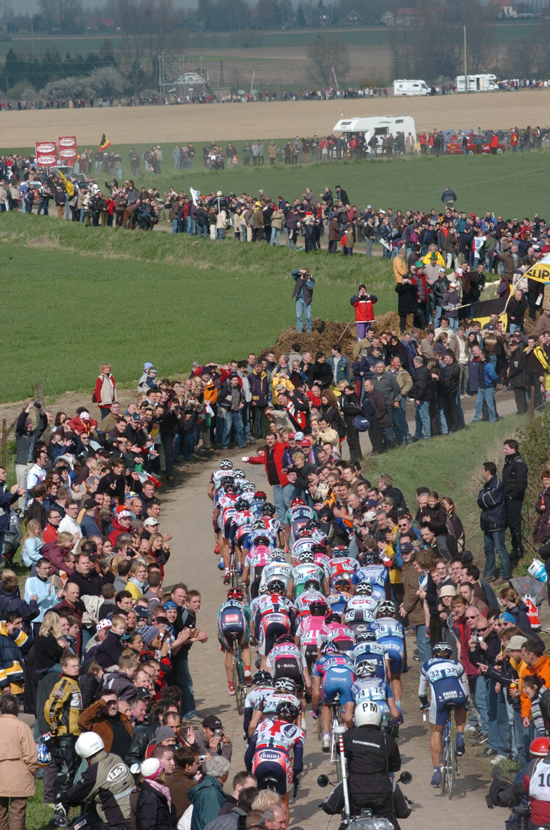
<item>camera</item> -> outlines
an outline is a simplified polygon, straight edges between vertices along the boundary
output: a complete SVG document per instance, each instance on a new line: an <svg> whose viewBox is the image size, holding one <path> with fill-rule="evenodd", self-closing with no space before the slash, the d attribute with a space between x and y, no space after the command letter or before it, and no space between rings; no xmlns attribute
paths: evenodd
<svg viewBox="0 0 550 830"><path fill-rule="evenodd" d="M476 636L476 639L479 644L483 642L484 640L484 639L483 635L480 634Z"/></svg>
<svg viewBox="0 0 550 830"><path fill-rule="evenodd" d="M214 731L215 737L216 737L220 739L223 737L223 732L221 728L216 728Z"/></svg>
<svg viewBox="0 0 550 830"><path fill-rule="evenodd" d="M34 407L41 409L42 407L40 402L35 400L34 403Z"/></svg>

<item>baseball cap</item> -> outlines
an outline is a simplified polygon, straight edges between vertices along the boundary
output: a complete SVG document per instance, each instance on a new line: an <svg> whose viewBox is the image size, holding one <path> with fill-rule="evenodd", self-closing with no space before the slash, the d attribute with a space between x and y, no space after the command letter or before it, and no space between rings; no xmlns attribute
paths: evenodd
<svg viewBox="0 0 550 830"><path fill-rule="evenodd" d="M520 650L525 643L527 642L527 638L521 635L516 635L511 637L508 644L507 649Z"/></svg>
<svg viewBox="0 0 550 830"><path fill-rule="evenodd" d="M400 549L401 553L412 553L414 550L413 545L409 543L405 543L401 545L400 544Z"/></svg>
<svg viewBox="0 0 550 830"><path fill-rule="evenodd" d="M137 687L136 692L137 695L139 699L144 701L149 700L152 698L152 693L145 687Z"/></svg>
<svg viewBox="0 0 550 830"><path fill-rule="evenodd" d="M220 720L217 716L213 715L209 715L203 720L202 725L203 727L208 728L212 730L219 729L223 728Z"/></svg>
<svg viewBox="0 0 550 830"><path fill-rule="evenodd" d="M146 519L144 523L144 527L148 527L157 526L159 525L159 520L153 517L150 517Z"/></svg>
<svg viewBox="0 0 550 830"><path fill-rule="evenodd" d="M128 510L124 509L116 513L117 518L121 519L122 518L132 518L132 513Z"/></svg>
<svg viewBox="0 0 550 830"><path fill-rule="evenodd" d="M376 520L376 512L374 511L367 511L364 515L363 517L366 521L371 522Z"/></svg>
<svg viewBox="0 0 550 830"><path fill-rule="evenodd" d="M296 432L294 437L296 441L302 441L304 438L305 437L303 432Z"/></svg>
<svg viewBox="0 0 550 830"><path fill-rule="evenodd" d="M96 627L98 631L103 630L110 628L111 628L112 624L111 620L107 618L104 618L98 622Z"/></svg>
<svg viewBox="0 0 550 830"><path fill-rule="evenodd" d="M511 613L507 612L503 612L498 618L498 622L516 623L516 619Z"/></svg>
<svg viewBox="0 0 550 830"><path fill-rule="evenodd" d="M168 600L168 601L164 603L162 607L166 610L177 610L178 608L177 604L173 601L172 600Z"/></svg>
<svg viewBox="0 0 550 830"><path fill-rule="evenodd" d="M134 610L138 618L147 620L149 616L149 614L148 609L143 606L136 606Z"/></svg>

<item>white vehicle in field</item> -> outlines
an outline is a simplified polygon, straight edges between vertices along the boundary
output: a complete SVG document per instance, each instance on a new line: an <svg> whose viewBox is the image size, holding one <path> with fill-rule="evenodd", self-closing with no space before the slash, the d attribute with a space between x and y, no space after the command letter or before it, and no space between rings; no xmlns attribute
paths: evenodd
<svg viewBox="0 0 550 830"><path fill-rule="evenodd" d="M468 92L485 92L498 91L497 77L493 74L478 74L476 75L468 75ZM456 91L459 93L463 93L466 91L465 86L465 76L456 76Z"/></svg>
<svg viewBox="0 0 550 830"><path fill-rule="evenodd" d="M395 137L398 132L403 132L407 136L410 131L416 143L416 132L415 121L413 117L405 116L383 116L379 117L357 117L342 119L334 126L333 132L342 133L353 133L364 132L367 143L372 135L383 137L391 133Z"/></svg>
<svg viewBox="0 0 550 830"><path fill-rule="evenodd" d="M394 96L402 96L406 97L415 96L426 96L431 94L431 89L424 80L395 80L393 83L393 92Z"/></svg>

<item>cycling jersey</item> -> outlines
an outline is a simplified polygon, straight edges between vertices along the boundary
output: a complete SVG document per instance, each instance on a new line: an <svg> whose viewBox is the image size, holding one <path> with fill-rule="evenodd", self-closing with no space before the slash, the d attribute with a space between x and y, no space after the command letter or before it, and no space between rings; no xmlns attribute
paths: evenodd
<svg viewBox="0 0 550 830"><path fill-rule="evenodd" d="M276 579L281 581L287 587L292 578L292 566L286 562L270 562L262 569L259 587L260 594L265 589L266 589L270 582Z"/></svg>
<svg viewBox="0 0 550 830"><path fill-rule="evenodd" d="M262 786L264 779L273 779L276 783L276 791L283 796L292 788L293 774L298 774L303 768L303 753L305 734L298 726L279 720L262 721L251 740L245 755L245 763L247 768L257 779L259 789L266 788ZM290 757L293 750L293 763L291 766Z"/></svg>
<svg viewBox="0 0 550 830"><path fill-rule="evenodd" d="M458 707L465 706L469 691L468 681L462 665L458 662L450 659L432 658L423 664L421 668L418 694L421 699L426 697L428 685L431 691L431 697L429 713L429 723L441 726L445 723L447 716L447 704L451 703Z"/></svg>
<svg viewBox="0 0 550 830"><path fill-rule="evenodd" d="M264 545L259 545L252 548L246 555L244 561L244 565L249 571L249 587L250 595L253 599L258 595L263 569L270 563L269 556L272 549Z"/></svg>
<svg viewBox="0 0 550 830"><path fill-rule="evenodd" d="M287 702L291 703L300 709L300 700L294 695L287 693L277 692L274 690L262 697L255 707L256 710L260 710L266 718L273 720L274 715L276 714L277 706L282 702Z"/></svg>
<svg viewBox="0 0 550 830"><path fill-rule="evenodd" d="M367 701L374 701L382 711L382 714L389 712L388 699L393 698L393 694L389 685L382 679L376 677L374 678L357 678L353 685L351 691L354 702L357 704Z"/></svg>
<svg viewBox="0 0 550 830"><path fill-rule="evenodd" d="M347 703L352 702L351 688L355 679L352 661L344 654L322 656L314 665L312 672L312 677L321 679L321 699L323 703L331 703L339 693L340 704L343 709Z"/></svg>
<svg viewBox="0 0 550 830"><path fill-rule="evenodd" d="M357 561L351 557L338 557L330 559L330 560L327 566L327 573L331 583L331 586L336 577L345 577L351 579L352 575L356 572L358 565Z"/></svg>
<svg viewBox="0 0 550 830"><path fill-rule="evenodd" d="M232 648L234 637L242 647L248 645L250 638L250 626L252 619L252 614L250 608L243 603L237 600L229 600L220 607L218 614L218 635L223 651Z"/></svg>
<svg viewBox="0 0 550 830"><path fill-rule="evenodd" d="M348 601L343 619L350 628L355 631L360 624L369 624L374 620L379 601L376 597L360 595L354 596Z"/></svg>
<svg viewBox="0 0 550 830"><path fill-rule="evenodd" d="M303 537L294 542L291 549L291 557L294 561L298 561L300 554L306 551L311 551L312 548L316 543L314 539L310 537Z"/></svg>
<svg viewBox="0 0 550 830"><path fill-rule="evenodd" d="M361 662L368 660L376 663L376 677L381 680L387 681L387 665L385 655L385 648L381 643L373 642L362 642L356 644L351 652L356 666Z"/></svg>
<svg viewBox="0 0 550 830"><path fill-rule="evenodd" d="M265 686L252 689L247 695L245 701L244 710L243 728L246 734L251 720L252 714L254 710L260 707L261 701L274 692L274 688L271 686Z"/></svg>
<svg viewBox="0 0 550 830"><path fill-rule="evenodd" d="M273 534L271 530L267 528L261 528L263 529L251 530L249 532L247 545L245 546L248 551L254 546L255 539L259 536L263 536L267 537L272 548L276 547L276 534Z"/></svg>
<svg viewBox="0 0 550 830"><path fill-rule="evenodd" d="M347 651L353 648L354 640L354 634L352 630L343 623L332 622L325 625L320 633L320 644L323 645L328 642L332 642L338 647L340 651Z"/></svg>
<svg viewBox="0 0 550 830"><path fill-rule="evenodd" d="M313 616L309 615L300 618L297 629L296 634L300 639L300 648L304 660L317 655L320 644L319 636L325 625L325 618L322 616Z"/></svg>
<svg viewBox="0 0 550 830"><path fill-rule="evenodd" d="M223 478L233 478L233 470L221 470L221 469L212 473L210 480L210 483L213 483L217 492L221 486L221 482Z"/></svg>
<svg viewBox="0 0 550 830"><path fill-rule="evenodd" d="M307 563L296 565L293 570L292 575L292 580L294 585L293 592L295 598L306 591L305 585L309 581L313 581L318 585L319 589L322 587L325 577L325 573L324 569L315 564Z"/></svg>
<svg viewBox="0 0 550 830"><path fill-rule="evenodd" d="M284 634L292 633L294 625L294 610L291 602L284 597L276 595L264 595L259 597L255 609L255 637L258 642L259 653L264 656L268 656L276 638Z"/></svg>
<svg viewBox="0 0 550 830"><path fill-rule="evenodd" d="M345 612L349 599L351 599L351 595L346 593L331 593L326 599L327 602L331 611L332 612L337 613L341 615Z"/></svg>
<svg viewBox="0 0 550 830"><path fill-rule="evenodd" d="M300 649L296 645L289 643L276 644L270 649L267 659L267 668L273 677L273 681L285 677L294 680L298 687L303 687L303 663Z"/></svg>
<svg viewBox="0 0 550 830"><path fill-rule="evenodd" d="M231 532L230 530L231 541L236 540L239 545L244 537L246 535L250 532L252 523L255 520L250 510L236 512L232 519Z"/></svg>
<svg viewBox="0 0 550 830"><path fill-rule="evenodd" d="M268 534L276 538L281 531L282 527L280 521L276 518L272 518L264 517L264 521L266 522L266 526Z"/></svg>
<svg viewBox="0 0 550 830"><path fill-rule="evenodd" d="M369 627L375 633L376 641L382 644L390 661L390 669L393 675L399 674L403 671L405 651L405 634L403 624L391 617L384 617L376 620L371 623Z"/></svg>
<svg viewBox="0 0 550 830"><path fill-rule="evenodd" d="M310 604L314 602L325 601L324 595L319 591L309 589L295 598L294 604L296 609L297 618L300 619L310 613L309 608Z"/></svg>
<svg viewBox="0 0 550 830"><path fill-rule="evenodd" d="M380 600L388 598L386 587L390 582L388 569L383 565L368 565L357 569L352 577L352 583L356 585L365 581L373 587L373 596Z"/></svg>

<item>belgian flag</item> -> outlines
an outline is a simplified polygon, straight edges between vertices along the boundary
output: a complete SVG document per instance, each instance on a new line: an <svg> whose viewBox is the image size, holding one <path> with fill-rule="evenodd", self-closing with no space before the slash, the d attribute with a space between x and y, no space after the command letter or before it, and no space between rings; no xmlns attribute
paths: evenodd
<svg viewBox="0 0 550 830"><path fill-rule="evenodd" d="M106 150L107 148L111 146L111 142L107 139L105 134L103 134L102 137L99 147L99 150L102 151Z"/></svg>

